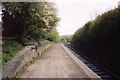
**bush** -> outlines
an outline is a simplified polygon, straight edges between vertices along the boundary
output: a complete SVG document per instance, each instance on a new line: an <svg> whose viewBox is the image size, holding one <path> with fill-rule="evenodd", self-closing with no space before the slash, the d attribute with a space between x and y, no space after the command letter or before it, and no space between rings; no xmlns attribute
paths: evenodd
<svg viewBox="0 0 120 80"><path fill-rule="evenodd" d="M12 57L16 55L17 52L21 50L22 46L22 45L16 42L8 42L4 44L2 51L2 63L3 65L8 62L8 61L12 59Z"/></svg>
<svg viewBox="0 0 120 80"><path fill-rule="evenodd" d="M92 60L93 60L97 63L101 65L105 68L112 72L113 73L119 76L120 76L120 72L119 67L120 67L119 63L120 59L120 44L119 46L120 40L120 26L119 28L120 24L119 25L118 21L120 18L120 9L119 11L117 7L116 9L112 10L109 11L104 13L104 14L98 16L95 20L91 21L90 21L83 26L83 27L76 31L76 32L73 36L72 43L76 49L77 50L80 52L82 52L84 55L88 57Z"/></svg>

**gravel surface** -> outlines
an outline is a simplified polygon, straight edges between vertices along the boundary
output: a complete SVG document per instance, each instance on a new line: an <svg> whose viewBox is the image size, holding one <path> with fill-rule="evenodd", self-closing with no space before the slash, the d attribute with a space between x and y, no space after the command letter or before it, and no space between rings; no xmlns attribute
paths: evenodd
<svg viewBox="0 0 120 80"><path fill-rule="evenodd" d="M58 43L51 45L35 62L26 69L20 77L21 78L88 78L88 77L85 73L78 65L65 51L59 43Z"/></svg>

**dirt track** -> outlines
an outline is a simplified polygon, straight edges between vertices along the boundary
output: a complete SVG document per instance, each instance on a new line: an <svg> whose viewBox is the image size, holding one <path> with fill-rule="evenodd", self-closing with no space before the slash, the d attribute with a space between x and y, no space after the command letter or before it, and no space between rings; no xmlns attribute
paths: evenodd
<svg viewBox="0 0 120 80"><path fill-rule="evenodd" d="M56 43L58 44L54 44L48 48L45 52L46 53L41 54L43 55L39 57L32 65L28 67L20 77L23 78L88 78L88 77L84 72L78 65L78 64L75 63L73 59L72 60L65 51L60 44Z"/></svg>

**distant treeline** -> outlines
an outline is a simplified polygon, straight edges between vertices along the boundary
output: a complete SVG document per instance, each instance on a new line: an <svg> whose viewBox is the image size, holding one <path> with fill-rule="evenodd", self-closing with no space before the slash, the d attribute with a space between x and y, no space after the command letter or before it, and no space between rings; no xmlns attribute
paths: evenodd
<svg viewBox="0 0 120 80"><path fill-rule="evenodd" d="M73 36L72 41L73 46L80 52L96 62L97 63L101 65L115 74L119 76L120 76L120 64L119 66L120 62L119 63L120 59L120 10L117 8L116 8L113 10L108 11L101 15L100 15L94 20L88 22L81 28L77 30Z"/></svg>

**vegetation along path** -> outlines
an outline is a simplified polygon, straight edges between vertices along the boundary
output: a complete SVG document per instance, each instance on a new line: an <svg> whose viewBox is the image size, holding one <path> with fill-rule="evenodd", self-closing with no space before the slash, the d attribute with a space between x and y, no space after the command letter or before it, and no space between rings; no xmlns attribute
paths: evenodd
<svg viewBox="0 0 120 80"><path fill-rule="evenodd" d="M52 45L43 53L45 54L41 54L43 55L39 57L32 65L28 67L20 77L23 78L88 78L88 77L85 73L78 65L66 52L59 43L57 43Z"/></svg>

